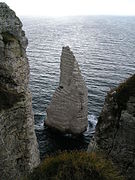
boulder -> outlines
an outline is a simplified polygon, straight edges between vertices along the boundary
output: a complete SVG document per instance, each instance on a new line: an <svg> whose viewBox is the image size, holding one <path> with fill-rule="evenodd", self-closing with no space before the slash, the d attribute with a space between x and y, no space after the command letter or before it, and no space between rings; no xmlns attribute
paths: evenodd
<svg viewBox="0 0 135 180"><path fill-rule="evenodd" d="M88 123L87 114L88 116L88 91L77 62L73 53L68 46L67 47L63 47L62 51L60 69L60 78L59 87L57 88L47 109L47 117L45 121L45 124L50 127L58 130L64 133L79 134L80 134L86 130Z"/></svg>
<svg viewBox="0 0 135 180"><path fill-rule="evenodd" d="M0 179L4 180L17 179L31 171L35 167L39 164L39 153L38 148L37 141L34 129L34 119L32 109L32 101L31 94L28 87L29 77L29 65L28 60L26 54L26 49L28 42L24 32L22 29L22 24L19 19L13 11L4 3L0 3Z"/></svg>

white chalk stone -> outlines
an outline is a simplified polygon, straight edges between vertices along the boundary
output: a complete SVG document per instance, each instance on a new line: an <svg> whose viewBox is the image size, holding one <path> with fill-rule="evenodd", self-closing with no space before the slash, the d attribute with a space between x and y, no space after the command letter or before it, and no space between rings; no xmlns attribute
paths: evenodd
<svg viewBox="0 0 135 180"><path fill-rule="evenodd" d="M72 51L71 51L69 47L63 47L62 51L60 69L61 73L60 74L60 78L59 87L57 88L47 109L47 117L45 121L46 125L47 125L52 128L54 128L62 132L67 133L75 134L79 134L85 131L87 127L88 123L87 114L88 116L88 91L83 78L80 71L79 66Z"/></svg>

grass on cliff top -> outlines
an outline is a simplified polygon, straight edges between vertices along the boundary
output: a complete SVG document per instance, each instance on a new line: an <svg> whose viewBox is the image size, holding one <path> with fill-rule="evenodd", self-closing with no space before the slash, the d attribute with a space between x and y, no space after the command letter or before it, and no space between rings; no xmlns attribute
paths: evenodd
<svg viewBox="0 0 135 180"><path fill-rule="evenodd" d="M72 152L65 152L57 154L58 155L48 157L35 169L34 170L25 180L124 180L124 178L120 176L110 161L105 159L102 155L95 153L90 153L92 154L85 152L76 151Z"/></svg>
<svg viewBox="0 0 135 180"><path fill-rule="evenodd" d="M135 73L134 75L130 77L122 83L115 89L116 91L117 96L116 99L118 104L121 109L125 109L126 108L126 104L129 99L130 96L134 96L135 98Z"/></svg>

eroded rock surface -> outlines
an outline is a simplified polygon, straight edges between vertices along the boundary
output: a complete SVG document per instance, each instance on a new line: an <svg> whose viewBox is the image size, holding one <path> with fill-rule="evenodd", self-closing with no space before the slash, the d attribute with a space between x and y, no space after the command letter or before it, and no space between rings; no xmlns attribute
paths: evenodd
<svg viewBox="0 0 135 180"><path fill-rule="evenodd" d="M56 90L52 98L52 100L50 104L47 109L47 117L45 121L45 122L48 126L56 129L62 132L66 133L79 134L85 131L87 127L88 123L87 117L88 109L87 105L88 103L88 92L84 81L82 76L77 62L73 53L70 49L69 47L63 47L62 51L60 69L61 70L60 77L59 87Z"/></svg>
<svg viewBox="0 0 135 180"><path fill-rule="evenodd" d="M28 60L26 54L27 40L24 31L22 31L22 24L18 18L12 10L4 3L0 3L0 179L4 180L17 179L21 176L31 171L33 167L37 166L39 163L39 155L37 142L34 130L34 120L32 110L32 104L31 95L28 87L29 77L29 67Z"/></svg>
<svg viewBox="0 0 135 180"><path fill-rule="evenodd" d="M121 84L117 88L112 91L109 92L105 100L104 106L99 118L96 128L96 132L95 134L94 141L91 142L89 146L88 151L99 150L97 151L102 151L109 156L118 167L121 172L126 176L126 179L133 180L135 177L135 75L131 76L128 80Z"/></svg>

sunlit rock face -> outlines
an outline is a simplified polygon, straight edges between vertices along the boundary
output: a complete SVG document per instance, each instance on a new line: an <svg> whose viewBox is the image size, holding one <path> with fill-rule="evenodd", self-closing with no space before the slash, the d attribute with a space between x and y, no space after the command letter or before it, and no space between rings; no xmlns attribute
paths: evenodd
<svg viewBox="0 0 135 180"><path fill-rule="evenodd" d="M11 9L4 3L0 3L0 179L4 180L17 179L21 176L29 172L36 166L39 164L39 154L37 142L34 130L34 120L32 110L32 105L31 94L28 87L29 77L29 65L28 60L26 54L27 40L24 31L22 31L22 24L19 19Z"/></svg>
<svg viewBox="0 0 135 180"><path fill-rule="evenodd" d="M125 175L127 180L131 180L135 178L135 74L132 76L123 83L121 83L118 87L113 90L110 91L106 97L105 101L104 106L100 115L98 121L96 128L95 136L93 141L91 142L89 146L88 151L101 151L111 158L114 163L115 163L119 170L123 175Z"/></svg>
<svg viewBox="0 0 135 180"><path fill-rule="evenodd" d="M46 125L47 125L52 128L54 128L64 133L79 134L85 131L87 127L88 123L87 117L88 111L88 106L87 108L88 100L88 91L80 71L79 66L72 51L71 51L69 47L63 47L62 51L60 69L61 73L60 74L60 79L59 86L56 90L52 98L52 100L50 104L47 109L47 117L45 121Z"/></svg>

